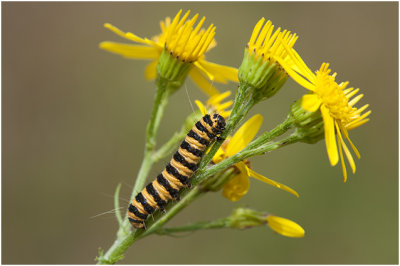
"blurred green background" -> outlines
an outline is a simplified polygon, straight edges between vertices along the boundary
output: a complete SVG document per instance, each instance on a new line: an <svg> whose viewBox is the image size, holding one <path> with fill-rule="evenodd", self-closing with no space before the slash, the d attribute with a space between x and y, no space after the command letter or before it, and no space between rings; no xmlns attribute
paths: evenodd
<svg viewBox="0 0 400 266"><path fill-rule="evenodd" d="M312 69L318 69L322 62L330 62L334 71L338 72L338 81L350 80L350 86L359 87L365 96L358 106L369 102L372 113L370 122L351 132L351 137L363 156L357 162L357 172L344 184L340 166L331 167L327 158L324 141L314 145L298 144L252 159L252 166L256 171L296 189L300 194L300 199L252 179L250 192L239 202L233 203L221 197L220 193L211 193L197 201L178 215L169 225L178 225L201 220L215 219L229 215L234 207L245 206L292 219L305 227L306 235L304 239L291 239L275 234L267 227L248 230L221 230L197 232L184 237L151 236L138 242L128 250L122 263L182 264L398 264L398 2L319 3L228 3L167 3L147 2L100 3L2 2L2 124L3 128L2 185L2 263L30 264L37 263L89 264L94 262L98 246L107 249L115 238L117 224L113 214L97 215L113 209L113 192L118 183L122 183L121 204L127 203L143 154L145 126L150 114L154 92L154 84L143 79L146 62L129 60L98 49L98 43L104 40L125 41L103 27L103 23L108 22L142 37L150 37L159 33L159 21L168 16L174 16L180 8L206 16L206 26L213 22L217 27L216 39L219 45L207 54L207 60L237 67L241 64L244 48L257 21L262 17L272 20L273 24L297 33L300 37L295 48ZM307 91L290 80L276 96L256 106L250 115L260 113L264 116L263 131L269 130L283 120L291 103ZM172 96L161 126L159 143L166 141L193 109L183 88ZM205 95L188 79L186 87L191 100L206 100ZM221 91L237 89L235 83L225 85L215 84ZM165 159L150 172L155 177L169 159Z"/></svg>

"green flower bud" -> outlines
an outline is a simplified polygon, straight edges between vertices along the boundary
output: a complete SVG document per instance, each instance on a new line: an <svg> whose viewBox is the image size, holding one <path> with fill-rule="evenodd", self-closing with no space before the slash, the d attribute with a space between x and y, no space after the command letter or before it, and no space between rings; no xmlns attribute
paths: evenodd
<svg viewBox="0 0 400 266"><path fill-rule="evenodd" d="M231 215L228 220L229 220L228 224L229 224L231 228L244 229L258 226L265 225L266 223L265 217L265 213L258 212L250 209L244 208L236 208Z"/></svg>
<svg viewBox="0 0 400 266"><path fill-rule="evenodd" d="M302 107L302 99L300 99L291 105L290 110L290 116L293 118L296 129L296 133L301 137L301 142L312 144L315 143L324 138L324 125L321 113L319 109L315 112L310 112L306 110Z"/></svg>
<svg viewBox="0 0 400 266"><path fill-rule="evenodd" d="M255 53L250 53L246 47L243 61L239 69L239 80L243 88L249 89L249 93L251 93L253 98L254 102L258 102L269 98L275 95L284 84L289 76L286 73L277 62L273 62L260 56Z"/></svg>

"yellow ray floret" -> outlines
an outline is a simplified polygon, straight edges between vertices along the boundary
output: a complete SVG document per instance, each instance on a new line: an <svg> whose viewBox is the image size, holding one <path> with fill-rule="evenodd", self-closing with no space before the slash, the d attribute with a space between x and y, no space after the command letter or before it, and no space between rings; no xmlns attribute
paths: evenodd
<svg viewBox="0 0 400 266"><path fill-rule="evenodd" d="M268 60L275 62L277 57L286 58L287 52L283 47L282 43L286 43L286 46L292 48L298 38L298 36L294 33L293 35L290 31L284 30L282 32L280 27L273 33L274 27L269 19L263 27L265 19L263 18L258 21L258 22L254 28L250 39L247 46L249 51L249 55L255 54L256 58L262 57L263 61Z"/></svg>

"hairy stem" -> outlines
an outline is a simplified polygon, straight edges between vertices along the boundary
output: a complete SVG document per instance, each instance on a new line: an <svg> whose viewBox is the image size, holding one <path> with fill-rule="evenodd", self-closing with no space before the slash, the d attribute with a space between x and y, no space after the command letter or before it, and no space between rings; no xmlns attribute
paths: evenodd
<svg viewBox="0 0 400 266"><path fill-rule="evenodd" d="M138 192L143 189L149 172L154 162L153 155L156 144L156 139L161 120L168 102L168 99L173 90L169 88L170 86L169 81L164 79L158 79L156 83L157 87L157 90L153 105L151 116L146 129L146 142L143 160L131 194L130 200L131 202ZM117 234L117 238L113 244L105 254L98 259L98 263L105 263L109 262L114 263L122 258L121 256L125 251L137 238L136 234L131 234L131 226L128 219L128 213L126 210L125 217L119 227Z"/></svg>
<svg viewBox="0 0 400 266"><path fill-rule="evenodd" d="M218 229L227 227L227 218L223 218L218 220L206 222L202 222L194 223L183 226L176 227L170 228L160 228L159 230L155 231L155 234L162 235L168 235L173 233L186 232L190 232L199 230L210 229Z"/></svg>

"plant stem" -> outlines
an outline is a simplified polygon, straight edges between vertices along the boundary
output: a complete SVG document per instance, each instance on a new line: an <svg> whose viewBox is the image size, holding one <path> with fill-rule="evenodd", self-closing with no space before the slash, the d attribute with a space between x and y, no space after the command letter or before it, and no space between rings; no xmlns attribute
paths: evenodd
<svg viewBox="0 0 400 266"><path fill-rule="evenodd" d="M121 228L123 222L120 211L119 199L119 195L121 186L121 184L120 182L117 186L117 187L114 194L114 208L116 212L115 212L118 223Z"/></svg>
<svg viewBox="0 0 400 266"><path fill-rule="evenodd" d="M192 202L193 201L201 195L203 191L197 186L196 186L181 198L181 200L174 204L166 213L162 215L158 214L154 222L150 224L150 227L146 229L142 236L146 236L151 234L158 230L160 228L173 217Z"/></svg>
<svg viewBox="0 0 400 266"><path fill-rule="evenodd" d="M237 90L233 107L227 123L226 127L224 131L220 136L220 140L217 140L211 148L209 152L204 156L200 162L199 166L199 170L197 170L197 174L194 178L195 181L197 175L201 174L205 171L206 167L211 161L213 157L229 134L236 128L254 105L255 104L249 96L248 92L249 88L245 85L240 85Z"/></svg>
<svg viewBox="0 0 400 266"><path fill-rule="evenodd" d="M131 202L138 192L143 189L146 179L151 168L154 163L153 155L156 144L156 139L161 120L170 95L172 91L169 87L169 81L161 78L156 81L157 90L150 119L146 129L146 142L143 160L131 194L130 200ZM119 260L120 260L122 255L125 251L137 238L137 234L131 232L131 226L128 219L128 214L127 210L121 225L119 220L119 228L117 234L117 238L113 244L106 253L99 259L98 263L109 262L114 263Z"/></svg>
<svg viewBox="0 0 400 266"><path fill-rule="evenodd" d="M276 142L268 142L262 146L251 149L246 148L241 151L233 156L228 158L213 166L207 169L207 171L197 176L196 183L203 182L207 181L207 177L211 176L228 167L232 165L250 157L266 153L293 143L297 142L300 138L296 135L292 135L284 139Z"/></svg>
<svg viewBox="0 0 400 266"><path fill-rule="evenodd" d="M270 131L264 133L256 139L251 142L246 148L248 150L253 149L260 146L260 145L264 144L273 139L283 134L293 127L293 120L291 116L288 116L285 121L280 124Z"/></svg>
<svg viewBox="0 0 400 266"><path fill-rule="evenodd" d="M160 228L159 230L155 231L155 234L162 235L167 235L172 233L185 232L189 232L206 229L216 229L223 228L227 227L227 218L223 218L221 219L209 222L201 222L190 224L184 226L169 228Z"/></svg>
<svg viewBox="0 0 400 266"><path fill-rule="evenodd" d="M153 156L153 161L156 162L170 154L174 151L175 151L177 146L178 146L178 143L180 143L186 135L187 133L185 129L183 127L179 132L175 132L171 139L155 152Z"/></svg>

